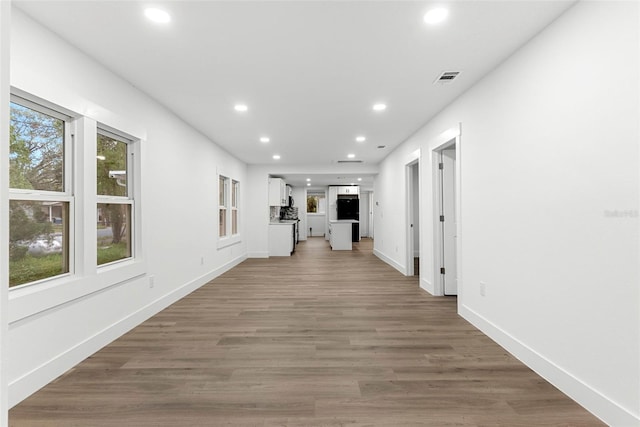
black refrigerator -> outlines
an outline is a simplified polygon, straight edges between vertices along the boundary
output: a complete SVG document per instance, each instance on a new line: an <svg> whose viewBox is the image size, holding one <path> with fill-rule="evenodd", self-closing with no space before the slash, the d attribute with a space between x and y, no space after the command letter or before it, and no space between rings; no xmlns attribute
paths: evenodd
<svg viewBox="0 0 640 427"><path fill-rule="evenodd" d="M356 196L355 198L338 198L336 202L337 202L337 220L359 220L359 200ZM359 242L359 223L353 223L352 226L352 242Z"/></svg>

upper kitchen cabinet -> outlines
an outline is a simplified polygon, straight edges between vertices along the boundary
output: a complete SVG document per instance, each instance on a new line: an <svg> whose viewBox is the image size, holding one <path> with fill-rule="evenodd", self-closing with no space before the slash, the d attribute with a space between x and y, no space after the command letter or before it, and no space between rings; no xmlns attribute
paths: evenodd
<svg viewBox="0 0 640 427"><path fill-rule="evenodd" d="M286 184L284 180L280 178L269 178L269 206L288 206L288 196L287 191Z"/></svg>
<svg viewBox="0 0 640 427"><path fill-rule="evenodd" d="M338 195L359 195L359 186L339 186L338 189Z"/></svg>

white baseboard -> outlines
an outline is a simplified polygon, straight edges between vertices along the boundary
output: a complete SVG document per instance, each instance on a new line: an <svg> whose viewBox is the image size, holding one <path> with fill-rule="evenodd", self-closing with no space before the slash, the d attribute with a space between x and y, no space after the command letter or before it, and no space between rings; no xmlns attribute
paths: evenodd
<svg viewBox="0 0 640 427"><path fill-rule="evenodd" d="M403 266L399 264L392 259L376 249L373 250L374 255L386 263L390 265L404 275L408 274L407 273L406 267Z"/></svg>
<svg viewBox="0 0 640 427"><path fill-rule="evenodd" d="M435 296L435 292L433 284L427 280L421 278L419 284L420 282L420 288L424 290L430 294Z"/></svg>
<svg viewBox="0 0 640 427"><path fill-rule="evenodd" d="M268 251L262 251L258 252L249 252L248 254L248 258L268 258L269 256L269 255Z"/></svg>
<svg viewBox="0 0 640 427"><path fill-rule="evenodd" d="M220 267L205 274L177 288L127 316L74 346L10 383L8 387L9 408L14 406L85 359L154 315L207 283L247 259L246 254L234 259Z"/></svg>
<svg viewBox="0 0 640 427"><path fill-rule="evenodd" d="M640 427L640 416L634 414L616 403L543 356L463 304L459 309L459 314L533 370L608 425L624 427Z"/></svg>

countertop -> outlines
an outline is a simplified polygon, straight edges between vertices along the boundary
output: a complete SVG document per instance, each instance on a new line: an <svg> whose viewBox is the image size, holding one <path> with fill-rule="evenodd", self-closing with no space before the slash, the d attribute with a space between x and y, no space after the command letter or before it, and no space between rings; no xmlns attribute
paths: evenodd
<svg viewBox="0 0 640 427"><path fill-rule="evenodd" d="M298 222L300 220L279 220L275 221L270 221L270 225L290 225Z"/></svg>

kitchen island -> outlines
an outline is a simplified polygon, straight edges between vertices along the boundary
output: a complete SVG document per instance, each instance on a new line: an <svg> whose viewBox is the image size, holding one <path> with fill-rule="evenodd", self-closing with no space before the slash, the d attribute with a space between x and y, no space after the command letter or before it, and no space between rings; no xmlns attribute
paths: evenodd
<svg viewBox="0 0 640 427"><path fill-rule="evenodd" d="M331 220L329 223L329 240L332 250L352 250L352 234L353 224L359 224L359 220Z"/></svg>

